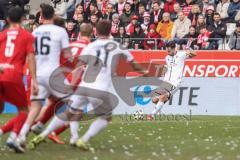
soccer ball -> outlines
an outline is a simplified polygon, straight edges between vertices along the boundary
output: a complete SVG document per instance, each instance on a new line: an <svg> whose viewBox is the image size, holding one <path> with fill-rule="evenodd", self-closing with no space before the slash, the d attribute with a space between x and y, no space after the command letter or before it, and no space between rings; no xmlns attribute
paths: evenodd
<svg viewBox="0 0 240 160"><path fill-rule="evenodd" d="M134 112L133 115L134 119L137 120L143 120L144 118L144 114L143 110L138 110Z"/></svg>

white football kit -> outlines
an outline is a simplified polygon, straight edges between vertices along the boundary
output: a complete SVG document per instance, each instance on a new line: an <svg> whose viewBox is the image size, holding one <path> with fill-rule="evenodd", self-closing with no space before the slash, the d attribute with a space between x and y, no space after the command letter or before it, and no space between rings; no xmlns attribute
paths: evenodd
<svg viewBox="0 0 240 160"><path fill-rule="evenodd" d="M80 84L80 86L98 90L101 91L109 91L110 88L112 84L112 77L111 79L112 74L116 68L118 63L118 61L113 61L113 57L116 56L124 55L129 62L133 60L133 57L128 50L124 49L121 49L121 47L119 47L119 43L109 39L107 40L99 39L89 44L87 47L82 50L81 56L89 56L88 60L84 60L87 66L86 71L87 71L89 67L93 67L94 69L94 65L99 65L102 67L97 75L94 75L95 73L93 68L93 77L96 76L96 80L92 82L87 82L84 80L86 77L87 73L84 74L82 80ZM83 96L75 94L73 95L72 95L70 99L72 102L71 107L77 109L83 109L84 105L85 104L89 102L93 105L91 106L97 106L102 103L102 100L91 97L91 95L87 96ZM110 51L107 51L106 48L115 48ZM109 43L109 47L105 47L108 45Z"/></svg>
<svg viewBox="0 0 240 160"><path fill-rule="evenodd" d="M42 100L47 98L51 95L53 95L60 98L65 96L64 94L60 93L55 90L49 85L49 81L50 77L55 70L60 66L60 57L62 49L70 47L69 46L69 41L67 33L65 29L61 27L51 24L47 24L49 25L43 25L39 27L33 32L33 36L35 37L35 45L36 53L35 58L36 56L37 74L37 80L39 84L39 92L37 96L32 95L30 100Z"/></svg>
<svg viewBox="0 0 240 160"><path fill-rule="evenodd" d="M172 89L169 91L171 95L175 93L178 89L182 81L184 65L185 65L185 61L188 57L185 51L177 51L177 54L173 56L167 55L165 59L167 68L167 72L166 72L163 80L166 82L170 83L172 85Z"/></svg>

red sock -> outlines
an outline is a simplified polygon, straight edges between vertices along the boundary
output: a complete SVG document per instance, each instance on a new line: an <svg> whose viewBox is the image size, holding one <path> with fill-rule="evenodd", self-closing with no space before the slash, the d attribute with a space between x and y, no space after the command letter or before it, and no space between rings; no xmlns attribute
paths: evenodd
<svg viewBox="0 0 240 160"><path fill-rule="evenodd" d="M48 107L44 114L40 119L39 121L43 124L46 124L54 115L56 108L62 105L62 103L58 103L56 106L56 103L53 104L49 106L46 107Z"/></svg>
<svg viewBox="0 0 240 160"><path fill-rule="evenodd" d="M69 128L68 124L67 126L65 125L61 127L54 131L55 134L58 135L65 131L65 130Z"/></svg>
<svg viewBox="0 0 240 160"><path fill-rule="evenodd" d="M15 118L17 118L16 121L18 123L14 123L14 124L12 131L14 132L18 135L21 130L21 129L27 118L28 114L27 112L19 112L18 116Z"/></svg>
<svg viewBox="0 0 240 160"><path fill-rule="evenodd" d="M12 131L14 125L17 119L18 115L16 116L15 117L11 119L1 127L0 128L3 132L4 134L8 132Z"/></svg>

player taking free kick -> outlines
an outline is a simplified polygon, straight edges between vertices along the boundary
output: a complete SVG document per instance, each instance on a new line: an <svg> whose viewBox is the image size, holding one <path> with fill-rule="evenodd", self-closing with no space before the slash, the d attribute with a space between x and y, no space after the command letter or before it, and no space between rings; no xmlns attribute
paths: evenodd
<svg viewBox="0 0 240 160"><path fill-rule="evenodd" d="M187 58L191 58L195 56L196 56L196 52L192 51L180 51L176 50L176 45L174 41L169 41L166 46L168 55L165 57L166 65L167 70L164 77L164 81L170 84L171 85L171 89L169 90L164 90L166 91L159 93L157 92L155 93L159 95L152 98L152 102L156 104L156 105L152 113L152 115L148 116L148 120L152 120L157 113L159 113L163 106L170 98L179 88L181 84L183 75L183 72L185 61Z"/></svg>

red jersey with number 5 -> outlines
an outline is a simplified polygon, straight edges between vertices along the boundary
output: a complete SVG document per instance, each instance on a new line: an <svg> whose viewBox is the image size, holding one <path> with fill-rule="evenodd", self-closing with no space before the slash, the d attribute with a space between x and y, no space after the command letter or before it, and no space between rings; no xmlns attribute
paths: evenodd
<svg viewBox="0 0 240 160"><path fill-rule="evenodd" d="M31 33L22 28L18 27L20 28L7 29L0 33L0 66L4 68L4 73L0 75L0 81L5 81L17 83L21 82L23 77L23 71L27 56L34 53L34 38L31 34Z"/></svg>

